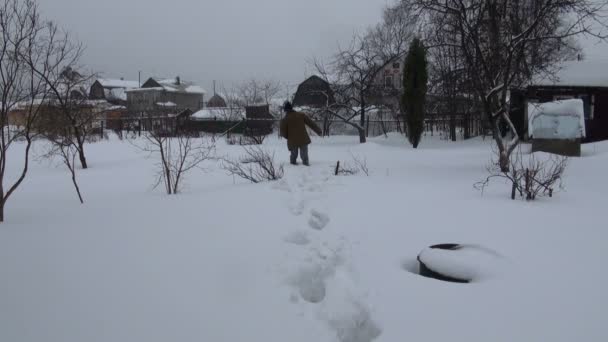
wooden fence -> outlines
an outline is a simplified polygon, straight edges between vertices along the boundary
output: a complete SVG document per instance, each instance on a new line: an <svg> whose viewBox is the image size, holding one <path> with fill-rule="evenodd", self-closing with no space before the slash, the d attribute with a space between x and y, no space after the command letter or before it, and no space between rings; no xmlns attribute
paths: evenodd
<svg viewBox="0 0 608 342"><path fill-rule="evenodd" d="M244 119L240 121L214 120L194 120L189 118L169 117L149 117L147 118L136 118L106 119L103 127L110 130L119 131L135 132L140 135L142 131L152 131L161 132L167 135L173 135L186 133L197 135L203 133L222 135L240 134L253 136L270 134L278 128L280 119ZM454 141L487 134L488 128L480 114L433 114L425 118L425 135L439 136L443 139ZM368 137L386 135L393 132L406 133L405 123L391 115L391 119L382 120L370 119L366 121L364 127ZM358 135L357 129L341 120L331 119L333 120L315 120L320 127L326 127L326 135Z"/></svg>

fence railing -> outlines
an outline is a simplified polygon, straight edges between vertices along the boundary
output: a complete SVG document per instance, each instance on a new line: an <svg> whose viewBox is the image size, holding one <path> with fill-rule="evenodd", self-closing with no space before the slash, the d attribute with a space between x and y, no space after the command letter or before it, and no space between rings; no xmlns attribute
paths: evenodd
<svg viewBox="0 0 608 342"><path fill-rule="evenodd" d="M280 119L254 119L232 120L192 120L188 118L170 117L131 118L127 117L118 119L107 119L98 126L108 130L133 132L139 134L148 131L164 132L168 135L185 133L194 134L208 133L222 136L234 134L253 135L267 135L278 129ZM462 114L432 114L425 118L424 135L439 136L443 139L455 140L464 139L487 134L489 126L485 125L481 115L476 113L466 113ZM365 121L364 128L368 137L379 136L394 132L407 133L404 121L399 119L399 116L391 116L391 119L379 119L373 118ZM314 120L320 127L324 127L325 135L358 135L357 129L351 125L339 119Z"/></svg>

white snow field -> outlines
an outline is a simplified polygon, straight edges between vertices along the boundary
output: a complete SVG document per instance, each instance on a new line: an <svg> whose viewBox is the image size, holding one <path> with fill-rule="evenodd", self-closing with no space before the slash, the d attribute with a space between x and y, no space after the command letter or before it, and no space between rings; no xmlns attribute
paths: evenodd
<svg viewBox="0 0 608 342"><path fill-rule="evenodd" d="M8 202L6 223L0 224L0 342L188 342L287 341L291 342L504 341L608 341L608 219L607 202L608 142L583 145L583 157L571 159L565 180L566 189L553 197L530 202L510 199L510 185L495 181L482 195L472 184L483 179L491 153L491 139L451 143L425 136L418 150L412 150L401 135L390 135L359 145L356 137L315 138L310 148L312 167L286 165L284 180L254 185L227 175L216 162L206 163L206 170L189 173L184 194L165 196L160 189L152 189L155 163L128 143L117 139L86 145L91 169L78 171L85 204L80 206L66 170L54 163L34 159L27 180ZM441 243L466 243L495 253L497 260L469 284L449 283L417 275L416 255L429 246ZM337 159L348 163L353 155L367 160L371 175L332 176ZM273 137L266 140L264 148L276 151L276 159L287 162L286 142ZM238 156L241 148L218 141L217 154ZM14 175L19 154L14 153L10 173Z"/></svg>

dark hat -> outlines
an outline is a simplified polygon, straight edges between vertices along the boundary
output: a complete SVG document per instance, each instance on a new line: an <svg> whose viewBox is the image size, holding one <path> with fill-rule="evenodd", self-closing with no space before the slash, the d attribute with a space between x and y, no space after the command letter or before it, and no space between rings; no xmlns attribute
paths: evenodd
<svg viewBox="0 0 608 342"><path fill-rule="evenodd" d="M292 102L286 101L285 101L283 105L283 108L284 112L291 112L293 111L293 107L291 103Z"/></svg>

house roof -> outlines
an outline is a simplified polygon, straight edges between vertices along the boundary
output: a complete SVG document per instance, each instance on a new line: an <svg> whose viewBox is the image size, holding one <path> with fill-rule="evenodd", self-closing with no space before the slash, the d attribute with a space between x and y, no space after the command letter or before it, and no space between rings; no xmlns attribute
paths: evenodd
<svg viewBox="0 0 608 342"><path fill-rule="evenodd" d="M608 87L608 61L592 60L584 60L582 61L571 61L562 63L555 75L551 76L536 77L530 84L532 86L549 86L572 87Z"/></svg>
<svg viewBox="0 0 608 342"><path fill-rule="evenodd" d="M227 105L225 100L220 95L216 94L210 98L207 105L209 107L226 107Z"/></svg>
<svg viewBox="0 0 608 342"><path fill-rule="evenodd" d="M106 99L113 100L120 100L125 101L127 100L126 89L124 88L106 88L105 90L104 88L105 97Z"/></svg>
<svg viewBox="0 0 608 342"><path fill-rule="evenodd" d="M139 85L140 86L138 81L132 81L117 79L108 79L100 78L96 80L105 88L121 88L128 89L139 88Z"/></svg>
<svg viewBox="0 0 608 342"><path fill-rule="evenodd" d="M170 92L179 93L202 94L206 94L206 91L201 87L191 82L181 80L178 78L173 79L169 79L149 78L142 86L141 90L151 89L155 89L159 88L165 91ZM138 89L132 89L128 91L133 91Z"/></svg>

